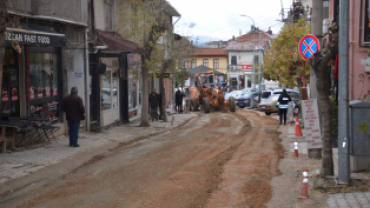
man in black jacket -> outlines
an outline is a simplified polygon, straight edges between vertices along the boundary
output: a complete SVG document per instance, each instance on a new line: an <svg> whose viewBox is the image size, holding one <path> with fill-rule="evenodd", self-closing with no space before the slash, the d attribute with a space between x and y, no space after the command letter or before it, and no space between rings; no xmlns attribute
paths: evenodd
<svg viewBox="0 0 370 208"><path fill-rule="evenodd" d="M78 134L80 125L80 121L85 119L85 109L82 100L78 95L78 91L77 87L72 87L71 92L72 93L65 98L64 99L62 103L61 110L66 112L66 119L68 123L69 129L69 146L74 147L79 147L78 142Z"/></svg>
<svg viewBox="0 0 370 208"><path fill-rule="evenodd" d="M183 95L180 91L179 89L176 93L175 99L176 101L176 108L178 111L178 113L182 113L182 109Z"/></svg>
<svg viewBox="0 0 370 208"><path fill-rule="evenodd" d="M284 125L286 125L286 116L288 108L288 104L291 100L290 96L286 93L286 89L283 89L283 93L279 96L277 104L279 109L280 123L279 123L281 126L283 117L284 115Z"/></svg>
<svg viewBox="0 0 370 208"><path fill-rule="evenodd" d="M153 93L149 94L149 103L151 110L151 114L152 120L153 122L155 118L158 122L158 111L157 109L159 105L159 95L155 92L155 88L152 88L152 92Z"/></svg>

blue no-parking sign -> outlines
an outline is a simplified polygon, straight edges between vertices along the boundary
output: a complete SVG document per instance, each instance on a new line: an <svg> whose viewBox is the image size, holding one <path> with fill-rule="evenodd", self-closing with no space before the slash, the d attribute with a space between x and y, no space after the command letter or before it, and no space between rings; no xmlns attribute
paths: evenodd
<svg viewBox="0 0 370 208"><path fill-rule="evenodd" d="M316 36L310 34L304 36L299 43L298 49L300 54L304 60L311 59L316 52L320 50L320 44Z"/></svg>

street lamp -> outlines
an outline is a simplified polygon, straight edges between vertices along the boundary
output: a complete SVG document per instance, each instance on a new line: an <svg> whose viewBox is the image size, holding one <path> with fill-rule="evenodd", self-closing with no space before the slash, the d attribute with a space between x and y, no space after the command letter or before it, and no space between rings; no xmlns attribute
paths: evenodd
<svg viewBox="0 0 370 208"><path fill-rule="evenodd" d="M253 66L252 79L252 92L254 88L255 90L255 59L254 61L255 57L255 41L254 41L255 39L254 34L255 22L252 17L251 17L247 15L240 14L241 15L239 16L246 17L250 18L253 22L253 31L252 29L253 37L253 55L252 62ZM251 99L251 107L253 107L254 103L254 99Z"/></svg>

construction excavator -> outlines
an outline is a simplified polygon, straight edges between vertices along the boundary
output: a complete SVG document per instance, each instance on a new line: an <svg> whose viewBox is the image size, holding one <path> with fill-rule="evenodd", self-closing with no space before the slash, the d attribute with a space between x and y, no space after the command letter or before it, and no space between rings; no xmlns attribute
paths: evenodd
<svg viewBox="0 0 370 208"><path fill-rule="evenodd" d="M200 75L199 78L199 82L198 87L195 86L190 88L190 93L191 103L190 107L192 111L197 111L200 105L201 106L202 105L205 113L210 113L211 109L212 108L214 108L219 107L217 108L229 107L231 112L235 112L236 108L235 101L233 97L230 98L230 101L225 100L223 91L220 87L218 78L215 79L217 79L218 87L205 87L200 84L201 82Z"/></svg>

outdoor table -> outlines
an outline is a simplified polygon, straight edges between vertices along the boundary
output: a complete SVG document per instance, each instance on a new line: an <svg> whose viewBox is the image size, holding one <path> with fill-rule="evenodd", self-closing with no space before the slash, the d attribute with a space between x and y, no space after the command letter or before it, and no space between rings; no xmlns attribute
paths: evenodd
<svg viewBox="0 0 370 208"><path fill-rule="evenodd" d="M7 144L7 142L10 142L10 147L12 151L20 151L20 149L16 148L15 149L14 143L16 130L19 129L24 128L24 124L23 126L20 122L8 121L2 121L4 120L0 121L1 134L0 137L0 142L4 142L3 143L2 153L12 152L6 150ZM7 137L6 135L6 131L9 127L11 129L11 133L10 137Z"/></svg>

